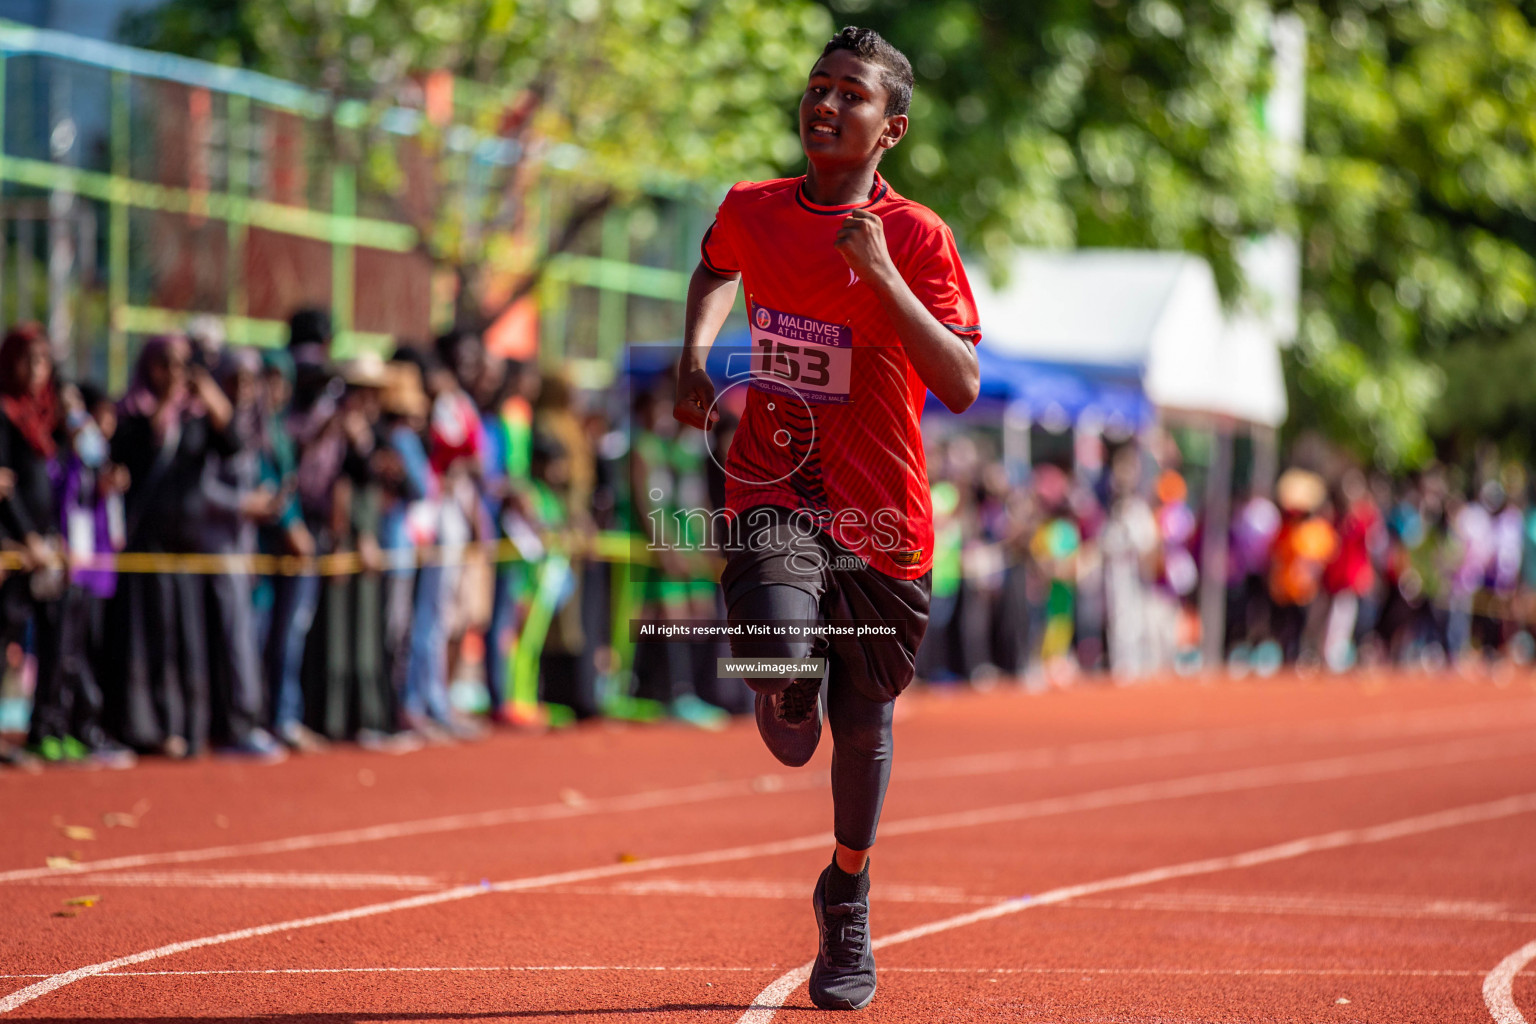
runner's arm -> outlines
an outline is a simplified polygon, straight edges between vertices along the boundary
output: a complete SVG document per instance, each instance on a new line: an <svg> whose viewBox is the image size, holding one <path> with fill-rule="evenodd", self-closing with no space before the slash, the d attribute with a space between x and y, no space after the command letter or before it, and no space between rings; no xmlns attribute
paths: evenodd
<svg viewBox="0 0 1536 1024"><path fill-rule="evenodd" d="M835 244L855 273L873 288L894 325L911 362L926 386L954 413L964 412L979 395L979 364L972 344L940 323L916 295L897 269L886 245L881 218L867 211L857 209L844 221Z"/></svg>
<svg viewBox="0 0 1536 1024"><path fill-rule="evenodd" d="M740 275L721 276L700 262L691 277L686 305L683 349L678 368L677 397L673 412L679 422L702 429L708 429L719 417L718 410L712 410L715 394L714 386L704 368L710 348L734 304Z"/></svg>

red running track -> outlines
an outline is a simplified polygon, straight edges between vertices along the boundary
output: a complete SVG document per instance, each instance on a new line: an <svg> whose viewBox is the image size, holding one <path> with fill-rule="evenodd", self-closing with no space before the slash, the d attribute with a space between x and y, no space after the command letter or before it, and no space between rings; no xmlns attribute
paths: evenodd
<svg viewBox="0 0 1536 1024"><path fill-rule="evenodd" d="M759 1024L813 1019L800 971L815 949L808 891L830 851L827 751L799 772L779 768L745 722L717 735L669 727L597 726L545 737L499 735L485 743L392 756L349 749L274 766L148 763L133 771L0 774L0 1017L74 1022L683 1021ZM1309 1021L1536 1022L1536 678L1520 674L1495 683L1416 677L1169 684L1050 693L911 694L900 703L896 771L871 871L881 987L866 1021ZM113 813L139 814L136 826L103 824ZM74 868L48 868L48 857L78 860Z"/></svg>

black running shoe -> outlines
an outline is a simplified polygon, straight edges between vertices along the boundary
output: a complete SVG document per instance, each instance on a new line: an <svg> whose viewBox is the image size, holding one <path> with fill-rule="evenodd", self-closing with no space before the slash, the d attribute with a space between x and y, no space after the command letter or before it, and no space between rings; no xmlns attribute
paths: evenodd
<svg viewBox="0 0 1536 1024"><path fill-rule="evenodd" d="M853 903L828 904L824 895L830 866L822 872L813 893L813 905L819 929L819 949L809 977L809 993L813 1003L823 1010L859 1010L869 1005L876 992L876 971L868 925L869 908L867 896Z"/></svg>
<svg viewBox="0 0 1536 1024"><path fill-rule="evenodd" d="M822 727L820 697L821 679L797 679L776 695L756 694L755 716L759 731L767 747L782 764L798 768L808 762L817 750Z"/></svg>

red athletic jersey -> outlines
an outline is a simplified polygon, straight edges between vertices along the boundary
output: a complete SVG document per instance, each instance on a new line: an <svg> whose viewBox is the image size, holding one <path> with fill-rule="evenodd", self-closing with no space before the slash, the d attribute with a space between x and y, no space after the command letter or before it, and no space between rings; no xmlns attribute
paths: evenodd
<svg viewBox="0 0 1536 1024"><path fill-rule="evenodd" d="M847 213L863 208L881 217L889 253L906 283L941 324L975 344L981 338L974 300L950 230L934 212L897 194L877 175L873 197L859 204L821 207L806 199L802 177L733 186L701 244L704 265L722 275L742 273L752 343L750 367L730 366L731 382L749 388L745 411L727 459L726 504L736 514L761 503L814 510L831 536L877 570L899 579L916 579L930 570L933 554L932 512L920 419L927 392L875 291L857 278L833 244Z"/></svg>

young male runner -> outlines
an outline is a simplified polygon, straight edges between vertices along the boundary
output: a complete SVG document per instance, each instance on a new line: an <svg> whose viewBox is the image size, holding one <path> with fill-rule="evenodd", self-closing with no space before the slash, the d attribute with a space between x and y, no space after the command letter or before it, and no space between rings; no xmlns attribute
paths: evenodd
<svg viewBox="0 0 1536 1024"><path fill-rule="evenodd" d="M892 702L909 682L928 615L933 524L919 419L928 389L955 412L967 408L978 393L978 315L950 230L931 210L897 195L876 171L880 158L906 134L913 75L907 59L874 31L849 27L830 40L811 73L799 109L799 132L809 165L804 177L733 186L702 243L702 260L691 279L675 416L705 430L717 420L715 387L702 367L743 281L753 342L751 389L727 461L726 505L735 518L723 583L731 623L786 623L888 629L884 634L811 638L784 635L732 640L733 656L752 659L826 657L826 714L834 742L832 771L836 848L812 895L821 938L810 981L810 997L822 1009L857 1009L868 1005L877 986L868 925L868 860L890 771ZM821 732L820 677L752 680L759 731L770 750L786 765L801 766L813 755Z"/></svg>

